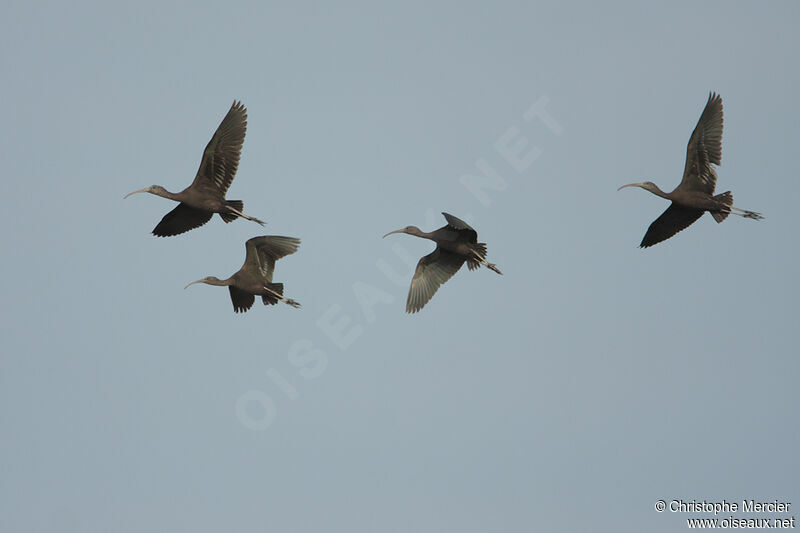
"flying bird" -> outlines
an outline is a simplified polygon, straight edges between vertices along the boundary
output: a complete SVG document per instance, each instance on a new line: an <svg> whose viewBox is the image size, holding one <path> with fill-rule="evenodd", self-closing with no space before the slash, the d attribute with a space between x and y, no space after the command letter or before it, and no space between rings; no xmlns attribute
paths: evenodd
<svg viewBox="0 0 800 533"><path fill-rule="evenodd" d="M178 235L201 226L208 222L215 212L228 224L239 217L253 221L263 226L264 222L243 213L243 202L239 200L226 200L225 195L235 176L239 162L247 124L247 111L243 104L234 100L233 104L206 147L196 177L190 186L178 193L172 193L157 185L134 191L126 195L124 199L136 193L149 193L180 202L177 207L165 215L152 232L155 236L164 237Z"/></svg>
<svg viewBox="0 0 800 533"><path fill-rule="evenodd" d="M293 307L299 308L300 304L296 301L283 296L283 283L272 283L275 263L278 259L296 252L300 243L299 239L290 237L276 236L262 236L249 239L245 244L246 248L246 259L241 269L227 279L223 280L211 276L189 283L185 288L197 283L203 283L216 286L228 286L235 313L245 312L251 308L256 296L261 296L264 305L275 305L279 300Z"/></svg>
<svg viewBox="0 0 800 533"><path fill-rule="evenodd" d="M406 313L415 313L422 309L430 300L439 288L459 270L465 261L471 271L483 265L497 273L502 275L501 271L493 264L486 262L486 243L477 243L477 232L465 222L447 213L442 213L448 225L429 233L421 231L417 226L410 226L387 233L384 237L396 233L404 233L434 241L437 245L434 251L420 259L413 276L407 300Z"/></svg>
<svg viewBox="0 0 800 533"><path fill-rule="evenodd" d="M723 109L721 97L712 92L688 143L685 167L681 183L671 193L666 193L650 181L624 185L617 190L629 187L640 187L658 196L673 201L666 211L651 224L640 245L641 248L647 248L667 239L691 225L707 210L719 224L730 214L758 220L763 218L761 214L733 207L733 197L730 190L714 196L717 175L713 166L721 163L721 145L723 125Z"/></svg>

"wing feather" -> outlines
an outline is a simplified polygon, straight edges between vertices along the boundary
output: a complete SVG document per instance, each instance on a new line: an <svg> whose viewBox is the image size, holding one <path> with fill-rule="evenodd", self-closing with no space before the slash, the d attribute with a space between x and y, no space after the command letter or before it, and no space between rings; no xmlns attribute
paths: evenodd
<svg viewBox="0 0 800 533"><path fill-rule="evenodd" d="M685 167L681 186L691 190L697 190L713 195L717 179L717 175L712 165L719 165L721 161L721 146L723 127L723 109L722 100L720 96L712 92L688 143Z"/></svg>
<svg viewBox="0 0 800 533"><path fill-rule="evenodd" d="M649 227L640 245L641 248L647 248L668 239L689 226L701 217L704 211L700 209L688 208L672 203Z"/></svg>
<svg viewBox="0 0 800 533"><path fill-rule="evenodd" d="M449 280L461 267L465 261L464 257L442 249L437 246L436 250L420 259L413 277L407 301L406 312L415 313L424 307L430 300L442 284Z"/></svg>
<svg viewBox="0 0 800 533"><path fill-rule="evenodd" d="M179 203L177 207L165 215L153 231L153 235L161 237L173 236L178 235L201 226L208 222L214 214L211 212L198 209L189 206L183 203Z"/></svg>
<svg viewBox="0 0 800 533"><path fill-rule="evenodd" d="M464 221L452 215L443 212L442 213L446 220L447 224L450 228L458 231L461 236L460 238L465 240L467 242L477 242L477 232Z"/></svg>
<svg viewBox="0 0 800 533"><path fill-rule="evenodd" d="M274 271L275 261L281 258L294 253L298 250L301 241L297 238L281 236L260 236L249 239L246 243L246 254L245 267L251 268L254 271L260 271L262 275L267 282L271 282Z"/></svg>
<svg viewBox="0 0 800 533"><path fill-rule="evenodd" d="M255 297L254 295L231 285L232 286L228 286L235 313L245 312L251 308L254 303Z"/></svg>
<svg viewBox="0 0 800 533"><path fill-rule="evenodd" d="M235 100L206 147L196 176L192 185L215 192L223 199L234 178L237 171L247 126L247 110L242 103Z"/></svg>

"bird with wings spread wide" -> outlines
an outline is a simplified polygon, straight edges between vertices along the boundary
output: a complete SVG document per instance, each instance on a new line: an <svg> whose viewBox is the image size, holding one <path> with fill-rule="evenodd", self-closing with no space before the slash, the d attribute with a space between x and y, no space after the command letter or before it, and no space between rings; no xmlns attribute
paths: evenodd
<svg viewBox="0 0 800 533"><path fill-rule="evenodd" d="M279 300L293 307L300 307L299 303L283 296L283 283L273 283L273 277L275 262L279 259L296 252L301 241L297 238L278 236L261 236L249 239L246 243L246 258L242 268L230 277L224 280L211 276L189 283L185 288L197 283L203 283L216 286L228 286L235 313L245 312L251 308L256 296L261 296L264 305L275 305Z"/></svg>
<svg viewBox="0 0 800 533"><path fill-rule="evenodd" d="M639 187L672 202L665 212L651 224L640 245L641 248L646 248L668 239L697 221L707 210L719 224L730 214L758 220L764 218L758 213L733 207L733 197L730 190L714 196L717 175L713 166L721 164L721 145L723 125L723 109L721 97L712 92L688 143L685 167L681 183L670 193L666 193L650 181L624 185L617 190L629 187Z"/></svg>
<svg viewBox="0 0 800 533"><path fill-rule="evenodd" d="M483 265L497 273L503 274L496 266L486 260L486 244L477 242L477 232L465 222L447 213L442 213L447 221L447 225L432 232L424 232L414 225L387 233L384 237L396 233L404 233L434 241L437 245L434 251L420 259L412 279L407 301L406 312L415 313L422 309L430 300L439 288L457 272L465 262L471 271Z"/></svg>
<svg viewBox="0 0 800 533"><path fill-rule="evenodd" d="M226 200L225 195L233 180L237 171L247 126L247 110L241 102L234 101L231 107L206 147L196 177L190 186L178 193L171 193L159 185L155 185L129 193L125 198L137 193L149 193L180 202L177 207L165 215L153 231L153 235L161 237L178 235L201 226L208 222L215 212L227 223L240 217L256 222L263 226L264 222L243 213L243 202L239 200Z"/></svg>

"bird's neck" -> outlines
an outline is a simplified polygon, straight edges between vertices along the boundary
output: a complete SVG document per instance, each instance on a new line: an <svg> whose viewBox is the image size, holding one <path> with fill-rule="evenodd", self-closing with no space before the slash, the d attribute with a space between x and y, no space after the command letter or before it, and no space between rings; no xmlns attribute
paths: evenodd
<svg viewBox="0 0 800 533"><path fill-rule="evenodd" d="M653 184L649 189L652 193L663 198L667 199L671 199L668 193L665 192L660 189L657 185Z"/></svg>
<svg viewBox="0 0 800 533"><path fill-rule="evenodd" d="M426 239L433 240L433 232L424 232L420 230L420 231L413 233L411 234L418 237Z"/></svg>
<svg viewBox="0 0 800 533"><path fill-rule="evenodd" d="M177 193L173 193L164 189L161 190L149 191L153 194L165 198L177 201L181 201L181 199Z"/></svg>
<svg viewBox="0 0 800 533"><path fill-rule="evenodd" d="M222 280L218 279L208 280L205 281L206 284L217 286L229 286L233 284L233 277L232 277Z"/></svg>

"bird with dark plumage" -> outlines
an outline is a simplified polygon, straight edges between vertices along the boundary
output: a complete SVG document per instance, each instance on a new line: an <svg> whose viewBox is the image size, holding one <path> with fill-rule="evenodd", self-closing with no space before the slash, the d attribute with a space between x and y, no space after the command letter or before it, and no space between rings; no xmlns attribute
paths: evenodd
<svg viewBox="0 0 800 533"><path fill-rule="evenodd" d="M688 143L685 167L681 183L670 193L665 193L650 181L624 185L617 190L629 187L640 187L658 196L673 201L666 211L651 224L640 245L641 248L646 248L668 239L697 221L707 210L719 224L730 214L757 220L764 218L758 213L733 207L733 197L730 190L714 196L717 175L712 165L719 165L721 161L721 145L723 125L723 109L721 97L712 92Z"/></svg>
<svg viewBox="0 0 800 533"><path fill-rule="evenodd" d="M434 241L437 245L434 251L420 259L413 276L407 300L406 313L415 313L422 309L430 300L439 288L457 272L466 260L469 269L474 270L482 265L502 275L501 271L493 264L486 262L486 244L477 242L477 232L465 222L447 213L442 213L447 221L447 225L432 232L424 232L414 225L387 233L384 237L396 233L404 233Z"/></svg>
<svg viewBox="0 0 800 533"><path fill-rule="evenodd" d="M279 300L291 306L299 308L300 304L294 300L283 297L283 283L272 283L275 263L279 259L296 252L301 241L297 238L278 236L261 236L249 239L246 243L246 258L242 268L230 277L224 280L211 276L189 283L185 288L197 283L203 283L216 286L228 286L235 313L245 312L251 308L256 296L261 296L264 305L275 305Z"/></svg>
<svg viewBox="0 0 800 533"><path fill-rule="evenodd" d="M234 100L233 104L206 147L196 177L190 186L178 193L171 193L159 185L155 185L129 193L125 198L137 193L145 192L180 202L178 206L167 214L153 230L153 235L161 237L177 235L204 225L216 212L227 224L240 217L256 222L263 226L264 222L243 213L243 202L239 200L226 200L225 195L233 180L237 171L242 147L246 132L247 120L247 111L243 104Z"/></svg>

